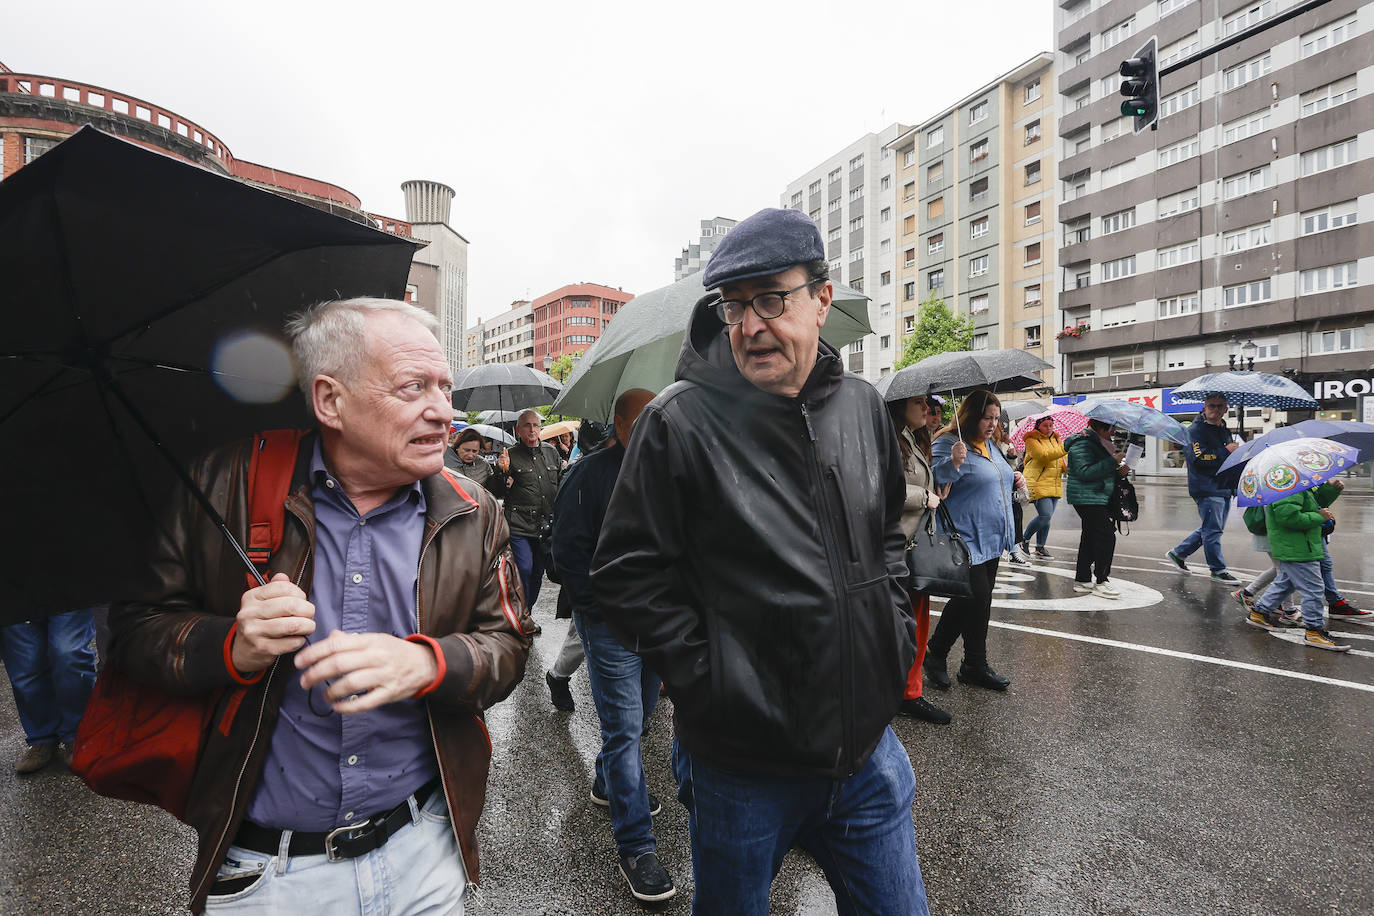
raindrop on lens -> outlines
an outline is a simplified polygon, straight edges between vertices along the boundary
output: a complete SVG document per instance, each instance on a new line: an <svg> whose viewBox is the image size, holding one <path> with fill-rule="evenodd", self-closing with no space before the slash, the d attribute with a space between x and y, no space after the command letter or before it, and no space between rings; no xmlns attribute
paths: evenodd
<svg viewBox="0 0 1374 916"><path fill-rule="evenodd" d="M219 387L235 400L245 403L273 403L279 401L289 393L295 382L295 374L289 350L281 340L259 331L238 331L221 339L215 347L211 360L212 376Z"/></svg>

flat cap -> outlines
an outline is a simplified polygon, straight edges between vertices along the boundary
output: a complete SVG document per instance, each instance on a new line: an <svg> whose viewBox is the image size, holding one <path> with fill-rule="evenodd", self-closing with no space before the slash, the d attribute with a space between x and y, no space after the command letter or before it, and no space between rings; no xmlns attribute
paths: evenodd
<svg viewBox="0 0 1374 916"><path fill-rule="evenodd" d="M735 281L779 273L799 264L825 259L824 245L819 228L809 216L797 210L768 208L754 214L732 228L712 253L703 276L704 288L711 290Z"/></svg>

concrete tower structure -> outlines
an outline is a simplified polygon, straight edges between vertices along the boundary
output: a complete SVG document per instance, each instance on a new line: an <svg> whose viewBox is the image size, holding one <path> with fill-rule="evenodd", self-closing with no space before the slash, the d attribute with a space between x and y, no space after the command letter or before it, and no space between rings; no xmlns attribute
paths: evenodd
<svg viewBox="0 0 1374 916"><path fill-rule="evenodd" d="M428 279L432 292L416 281L428 277L415 275L411 281L418 289L417 304L434 313L440 319L442 344L451 367L456 370L465 366L464 333L466 326L466 294L468 241L449 226L451 204L456 192L447 185L432 180L410 180L402 184L407 217L413 236L430 242L415 254L414 260L417 265L427 265L436 269Z"/></svg>

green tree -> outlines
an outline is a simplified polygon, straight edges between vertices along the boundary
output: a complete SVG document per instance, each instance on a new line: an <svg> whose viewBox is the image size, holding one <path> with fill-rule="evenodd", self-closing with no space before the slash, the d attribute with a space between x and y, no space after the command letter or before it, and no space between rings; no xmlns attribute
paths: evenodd
<svg viewBox="0 0 1374 916"><path fill-rule="evenodd" d="M561 383L565 382L575 366L577 361L585 353L585 348L580 350L566 352L558 357L549 367L548 373ZM536 408L546 420L551 416L551 404ZM556 416L564 417L560 414Z"/></svg>
<svg viewBox="0 0 1374 916"><path fill-rule="evenodd" d="M971 349L974 327L971 317L955 315L941 297L933 295L920 305L917 323L912 333L903 340L903 353L894 363L894 371L904 368L930 356L945 352L964 351Z"/></svg>

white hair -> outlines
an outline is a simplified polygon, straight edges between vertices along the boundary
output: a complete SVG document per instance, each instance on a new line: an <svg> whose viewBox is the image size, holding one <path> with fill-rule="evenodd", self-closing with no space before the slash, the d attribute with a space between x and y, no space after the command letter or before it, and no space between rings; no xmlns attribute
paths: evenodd
<svg viewBox="0 0 1374 916"><path fill-rule="evenodd" d="M366 353L366 316L372 314L393 313L412 319L438 338L439 323L437 317L424 309L402 301L377 298L361 297L322 302L290 317L285 327L296 366L298 382L308 402L311 398L314 377L326 374L348 384L356 380Z"/></svg>
<svg viewBox="0 0 1374 916"><path fill-rule="evenodd" d="M537 410L531 409L527 409L518 414L516 422L518 426L525 418L527 416L533 415L542 424L542 417Z"/></svg>

